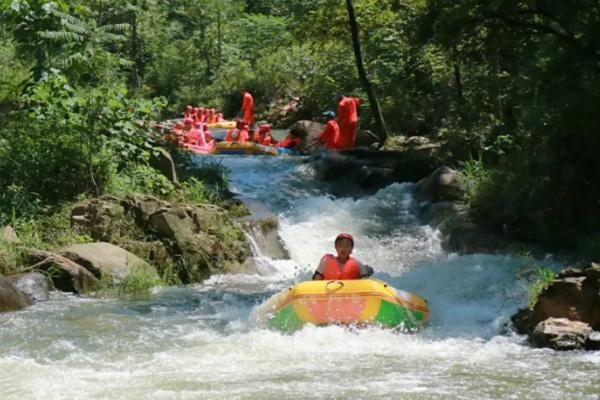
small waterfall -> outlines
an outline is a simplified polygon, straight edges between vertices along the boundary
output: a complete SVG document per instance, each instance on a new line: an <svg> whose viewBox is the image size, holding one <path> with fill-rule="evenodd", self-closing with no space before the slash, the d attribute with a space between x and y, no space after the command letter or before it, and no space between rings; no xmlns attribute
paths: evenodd
<svg viewBox="0 0 600 400"><path fill-rule="evenodd" d="M244 231L246 237L250 243L253 256L256 258L265 256L261 248L258 244L253 235L256 232L252 232L253 234L248 233L250 232Z"/></svg>

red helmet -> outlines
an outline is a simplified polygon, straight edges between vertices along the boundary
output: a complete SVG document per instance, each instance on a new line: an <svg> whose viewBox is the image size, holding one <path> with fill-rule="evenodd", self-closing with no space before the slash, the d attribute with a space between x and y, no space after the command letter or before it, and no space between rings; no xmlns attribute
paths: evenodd
<svg viewBox="0 0 600 400"><path fill-rule="evenodd" d="M259 132L270 132L270 125L266 124L264 124L259 126Z"/></svg>
<svg viewBox="0 0 600 400"><path fill-rule="evenodd" d="M192 118L185 118L184 120L184 124L187 125L192 125L194 121Z"/></svg>
<svg viewBox="0 0 600 400"><path fill-rule="evenodd" d="M337 235L337 236L334 243L336 243L341 239L347 239L351 241L353 247L354 245L354 241L352 235L351 235L348 233L341 233Z"/></svg>
<svg viewBox="0 0 600 400"><path fill-rule="evenodd" d="M190 105L187 105L186 108L189 112L190 111L194 108Z"/></svg>

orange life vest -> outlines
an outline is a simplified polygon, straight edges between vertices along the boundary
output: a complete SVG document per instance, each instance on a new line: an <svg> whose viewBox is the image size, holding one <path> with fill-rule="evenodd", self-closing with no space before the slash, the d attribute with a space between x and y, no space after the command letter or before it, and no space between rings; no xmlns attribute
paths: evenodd
<svg viewBox="0 0 600 400"><path fill-rule="evenodd" d="M357 261L353 257L349 257L343 265L338 261L336 257L331 254L327 254L322 258L326 259L325 269L323 275L323 280L341 280L360 279L360 268Z"/></svg>

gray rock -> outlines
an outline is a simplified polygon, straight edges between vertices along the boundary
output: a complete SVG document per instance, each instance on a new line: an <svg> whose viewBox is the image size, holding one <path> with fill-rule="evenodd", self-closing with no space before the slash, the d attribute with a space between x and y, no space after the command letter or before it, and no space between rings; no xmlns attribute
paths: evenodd
<svg viewBox="0 0 600 400"><path fill-rule="evenodd" d="M187 277L183 277L184 281L196 281L204 279L213 272L222 272L245 261L250 255L250 246L242 230L234 224L223 209L210 205L198 205L172 204L160 209L150 216L148 224L162 239L173 243L176 253L186 265Z"/></svg>
<svg viewBox="0 0 600 400"><path fill-rule="evenodd" d="M419 201L435 202L442 201L450 201L459 200L463 194L456 178L457 176L457 170L444 166L437 169L429 176L421 180L415 185L414 192L415 198Z"/></svg>
<svg viewBox="0 0 600 400"><path fill-rule="evenodd" d="M365 189L378 189L389 185L394 182L415 182L431 173L436 167L438 163L436 159L427 154L412 150L402 151L380 151L365 149L354 149L350 150L321 152L315 155L311 161L316 172L316 179L325 181L348 182Z"/></svg>
<svg viewBox="0 0 600 400"><path fill-rule="evenodd" d="M252 215L238 219L246 231L254 241L258 255L262 255L277 259L285 259L289 258L289 254L283 245L282 241L278 233L278 218L273 214L252 214Z"/></svg>
<svg viewBox="0 0 600 400"><path fill-rule="evenodd" d="M595 351L600 350L600 332L596 331L593 331L593 332L589 334L586 343L586 350L588 350Z"/></svg>
<svg viewBox="0 0 600 400"><path fill-rule="evenodd" d="M148 223L150 216L159 210L168 206L168 203L161 200L153 196L139 193L134 193L127 196L125 200L128 208L132 210L137 219L139 224L144 225Z"/></svg>
<svg viewBox="0 0 600 400"><path fill-rule="evenodd" d="M4 276L0 275L0 312L15 311L20 310L29 306L32 304L32 301L26 296L18 291Z"/></svg>
<svg viewBox="0 0 600 400"><path fill-rule="evenodd" d="M569 268L560 273L544 291L540 294L536 303L531 310L524 311L520 314L529 313L527 317L513 318L513 322L517 325L517 329L524 331L531 331L536 324L548 318L567 318L571 320L586 322L595 330L600 329L600 278L597 265L591 265L583 269L577 269Z"/></svg>
<svg viewBox="0 0 600 400"><path fill-rule="evenodd" d="M586 346L586 342L592 331L591 327L587 324L579 321L574 321L564 318L549 318L536 325L531 335L532 344L536 347L546 347L561 351L572 350L584 350Z"/></svg>
<svg viewBox="0 0 600 400"><path fill-rule="evenodd" d="M106 275L118 280L135 273L143 273L147 275L158 279L158 275L155 268L143 260L131 253L119 247L109 243L99 242L94 243L80 244L72 245L62 250L61 254L65 257L83 266L90 271L96 276Z"/></svg>
<svg viewBox="0 0 600 400"><path fill-rule="evenodd" d="M49 292L51 289L50 279L44 274L37 272L30 272L30 273L8 276L7 278L17 290L25 294L35 302L46 301L49 297Z"/></svg>
<svg viewBox="0 0 600 400"><path fill-rule="evenodd" d="M473 222L469 208L461 202L435 202L433 203L428 203L421 208L420 216L423 222L439 229L442 234L442 244L445 249L462 254L481 253L492 253L518 250L518 244L513 243L502 239Z"/></svg>
<svg viewBox="0 0 600 400"><path fill-rule="evenodd" d="M77 229L81 232L90 235L94 240L103 241L109 241L120 235L120 222L125 216L125 209L118 198L111 196L103 196L103 197L86 200L75 205L71 211L71 226Z"/></svg>
<svg viewBox="0 0 600 400"><path fill-rule="evenodd" d="M94 290L97 280L95 276L83 266L59 254L38 250L30 250L29 259L37 261L31 268L46 271L49 275L53 285L56 289L67 292L82 294L87 294Z"/></svg>

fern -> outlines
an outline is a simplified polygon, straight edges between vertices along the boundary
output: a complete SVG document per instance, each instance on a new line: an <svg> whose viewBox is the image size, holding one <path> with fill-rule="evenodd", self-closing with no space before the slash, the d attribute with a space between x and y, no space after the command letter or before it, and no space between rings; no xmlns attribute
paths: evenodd
<svg viewBox="0 0 600 400"><path fill-rule="evenodd" d="M84 40L84 36L74 32L60 31L43 31L36 33L41 37L47 39L63 42L78 41L80 42Z"/></svg>

